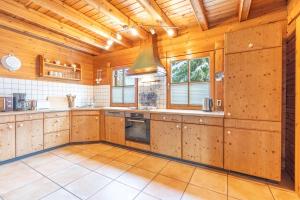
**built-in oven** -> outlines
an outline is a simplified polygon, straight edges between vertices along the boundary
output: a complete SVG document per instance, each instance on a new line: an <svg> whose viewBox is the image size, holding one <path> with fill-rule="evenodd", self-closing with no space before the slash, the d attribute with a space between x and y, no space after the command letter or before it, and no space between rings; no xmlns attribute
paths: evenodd
<svg viewBox="0 0 300 200"><path fill-rule="evenodd" d="M133 113L127 112L129 113L125 113L125 139L128 141L138 142L139 143L150 144L150 114L148 113L137 113L131 112Z"/></svg>

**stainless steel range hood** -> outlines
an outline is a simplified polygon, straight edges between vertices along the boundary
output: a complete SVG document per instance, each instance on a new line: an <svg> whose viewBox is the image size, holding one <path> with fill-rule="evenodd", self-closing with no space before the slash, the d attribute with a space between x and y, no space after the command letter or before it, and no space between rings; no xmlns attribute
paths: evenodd
<svg viewBox="0 0 300 200"><path fill-rule="evenodd" d="M146 42L134 63L134 65L127 71L127 75L138 76L151 74L155 76L164 76L166 75L166 71L163 65L162 65L158 56L158 52L156 42L156 38L153 36L150 40Z"/></svg>

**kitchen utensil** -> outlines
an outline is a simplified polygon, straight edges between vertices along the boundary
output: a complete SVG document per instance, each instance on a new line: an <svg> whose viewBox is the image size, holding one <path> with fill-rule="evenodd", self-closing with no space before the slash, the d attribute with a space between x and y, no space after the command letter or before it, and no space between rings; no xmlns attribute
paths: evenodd
<svg viewBox="0 0 300 200"><path fill-rule="evenodd" d="M13 98L11 97L0 97L0 112L4 112L13 111Z"/></svg>
<svg viewBox="0 0 300 200"><path fill-rule="evenodd" d="M208 112L212 112L213 105L213 101L212 98L204 98L203 103L203 105L202 110Z"/></svg>
<svg viewBox="0 0 300 200"><path fill-rule="evenodd" d="M13 110L18 111L25 111L27 109L26 102L26 94L24 93L13 93Z"/></svg>
<svg viewBox="0 0 300 200"><path fill-rule="evenodd" d="M76 96L75 95L73 96L70 94L68 95L67 96L69 108L73 108L75 104L75 100Z"/></svg>

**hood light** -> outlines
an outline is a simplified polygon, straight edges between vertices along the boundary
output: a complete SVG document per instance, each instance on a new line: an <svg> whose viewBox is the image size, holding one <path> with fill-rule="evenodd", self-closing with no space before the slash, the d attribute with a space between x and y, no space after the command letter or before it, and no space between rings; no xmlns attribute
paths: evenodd
<svg viewBox="0 0 300 200"><path fill-rule="evenodd" d="M151 27L149 31L151 32L152 36L153 35L157 32L154 31L156 30L152 28Z"/></svg>
<svg viewBox="0 0 300 200"><path fill-rule="evenodd" d="M111 39L108 39L107 42L107 46L113 46L111 45L115 42Z"/></svg>

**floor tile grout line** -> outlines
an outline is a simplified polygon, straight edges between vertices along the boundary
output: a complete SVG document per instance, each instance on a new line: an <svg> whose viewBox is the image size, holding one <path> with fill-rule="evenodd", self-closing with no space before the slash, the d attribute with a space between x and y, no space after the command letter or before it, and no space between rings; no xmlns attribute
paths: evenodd
<svg viewBox="0 0 300 200"><path fill-rule="evenodd" d="M196 167L195 167L191 176L189 179L189 181L188 181L186 186L181 196L180 200L182 199L188 187L188 185L189 185L194 174L197 169Z"/></svg>
<svg viewBox="0 0 300 200"><path fill-rule="evenodd" d="M267 185L270 192L273 198L273 200L277 200L276 199L269 185Z"/></svg>

